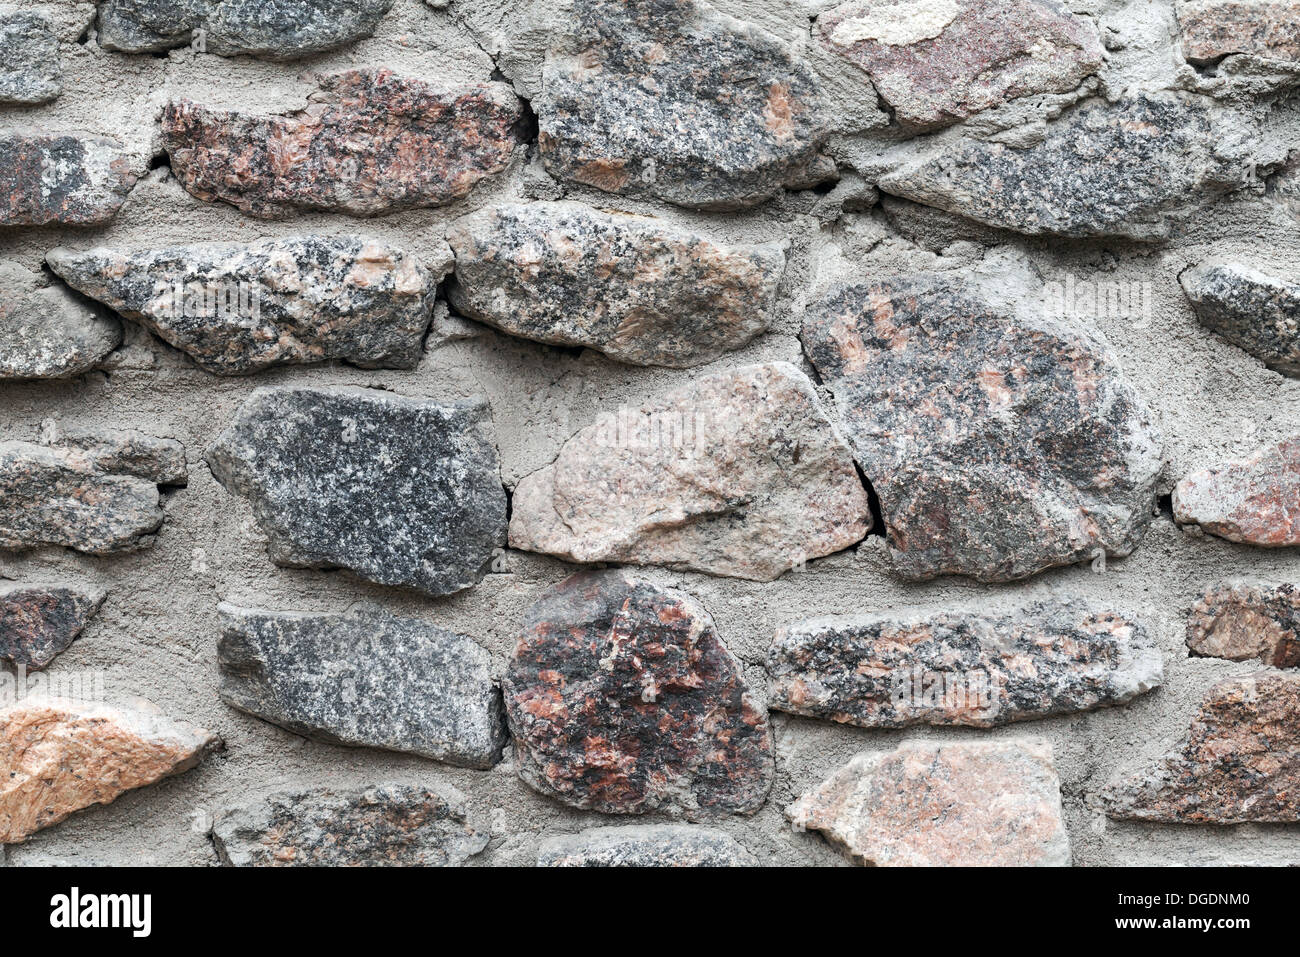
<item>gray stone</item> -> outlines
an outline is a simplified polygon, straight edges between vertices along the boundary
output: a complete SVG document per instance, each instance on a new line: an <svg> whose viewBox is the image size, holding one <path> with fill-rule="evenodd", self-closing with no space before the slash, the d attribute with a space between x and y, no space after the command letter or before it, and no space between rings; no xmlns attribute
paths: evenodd
<svg viewBox="0 0 1300 957"><path fill-rule="evenodd" d="M435 596L470 588L483 577L506 534L506 504L488 406L484 400L443 403L405 398L377 390L300 388L257 389L207 455L215 477L230 491L249 497L275 563L292 567L348 568L364 579L388 585L405 585Z"/></svg>
<svg viewBox="0 0 1300 957"><path fill-rule="evenodd" d="M40 379L76 376L97 367L122 342L122 327L117 319L100 313L80 301L59 285L39 286L39 276L14 263L0 261L0 379Z"/></svg>
<svg viewBox="0 0 1300 957"><path fill-rule="evenodd" d="M129 475L170 486L185 485L189 481L185 447L177 440L146 435L137 431L105 429L90 433L68 433L59 437L59 446L84 453L94 467L102 471Z"/></svg>
<svg viewBox="0 0 1300 957"><path fill-rule="evenodd" d="M1183 55L1190 62L1208 66L1230 55L1244 54L1290 62L1300 61L1300 3L1295 0L1178 0L1176 7Z"/></svg>
<svg viewBox="0 0 1300 957"><path fill-rule="evenodd" d="M119 142L108 138L78 134L0 132L0 226L79 225L98 225L111 221L144 170L143 158L127 152Z"/></svg>
<svg viewBox="0 0 1300 957"><path fill-rule="evenodd" d="M100 608L107 594L99 589L85 590L60 585L0 585L0 657L30 671L41 670L69 647Z"/></svg>
<svg viewBox="0 0 1300 957"><path fill-rule="evenodd" d="M463 767L488 769L499 760L505 744L505 722L500 694L491 681L491 656L471 639L417 620L397 618L387 614L313 615L251 611L224 604L220 607L222 630L217 656L222 676L220 695L227 704L303 735L334 744L408 752Z"/></svg>
<svg viewBox="0 0 1300 957"><path fill-rule="evenodd" d="M310 363L338 358L363 367L413 368L420 359L439 279L451 268L450 253L430 271L412 257L382 241L358 236L306 236L281 239L264 239L248 244L213 244L132 251L98 248L81 253L59 247L46 255L50 267L72 287L140 323L195 359L206 371L226 375L245 374L276 365Z"/></svg>
<svg viewBox="0 0 1300 957"><path fill-rule="evenodd" d="M1300 284L1277 278L1243 264L1224 261L1209 261L1183 272L1180 281L1201 323L1272 368L1286 375L1300 376Z"/></svg>
<svg viewBox="0 0 1300 957"><path fill-rule="evenodd" d="M213 822L212 839L221 863L230 866L457 866L486 847L490 836L466 824L465 799L454 789L385 784L363 789L306 789L281 791L246 805L225 811Z"/></svg>
<svg viewBox="0 0 1300 957"><path fill-rule="evenodd" d="M52 21L42 12L3 6L0 10L0 104L41 104L55 99L63 92L58 42Z"/></svg>
<svg viewBox="0 0 1300 957"><path fill-rule="evenodd" d="M747 344L769 326L785 264L784 245L776 243L753 246L728 246L652 218L600 212L579 203L542 203L493 207L457 221L447 235L455 254L455 278L448 290L449 302L461 313L523 337L550 344L591 347L623 362L683 367L702 364Z"/></svg>
<svg viewBox="0 0 1300 957"><path fill-rule="evenodd" d="M565 835L544 841L539 851L537 866L552 867L718 867L751 866L756 863L752 856L725 832L710 828L668 824L664 825L630 826L593 828L571 835Z"/></svg>
<svg viewBox="0 0 1300 957"><path fill-rule="evenodd" d="M100 45L106 49L129 53L159 52L182 46L192 46L204 52L228 56L247 55L272 60L289 60L332 50L373 34L378 23L392 6L393 0L276 0L272 4L255 0L99 0L98 32Z"/></svg>

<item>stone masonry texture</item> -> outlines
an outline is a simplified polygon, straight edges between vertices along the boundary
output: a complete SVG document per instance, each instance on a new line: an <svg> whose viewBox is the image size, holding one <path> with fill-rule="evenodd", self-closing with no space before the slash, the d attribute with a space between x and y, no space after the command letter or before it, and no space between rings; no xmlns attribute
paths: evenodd
<svg viewBox="0 0 1300 957"><path fill-rule="evenodd" d="M1300 2L1277 0L0 0L0 865L411 866L1285 865L1300 861L1296 726L1300 672Z"/></svg>

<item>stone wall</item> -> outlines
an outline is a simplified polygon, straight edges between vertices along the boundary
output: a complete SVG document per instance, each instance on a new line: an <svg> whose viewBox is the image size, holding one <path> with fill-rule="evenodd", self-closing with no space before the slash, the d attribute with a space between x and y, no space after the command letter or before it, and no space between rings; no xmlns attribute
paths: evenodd
<svg viewBox="0 0 1300 957"><path fill-rule="evenodd" d="M298 19L220 0L49 2L0 8L0 649L8 705L0 713L0 838L8 864L192 864L336 861L529 865L610 861L732 863L1280 864L1300 861L1296 515L1300 500L1297 178L1300 5L1290 0L714 0L301 0Z"/></svg>

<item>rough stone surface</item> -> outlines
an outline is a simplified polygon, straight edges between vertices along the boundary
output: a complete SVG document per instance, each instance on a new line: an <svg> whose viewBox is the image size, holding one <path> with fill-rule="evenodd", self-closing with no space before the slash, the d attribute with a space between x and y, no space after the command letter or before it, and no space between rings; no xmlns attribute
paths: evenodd
<svg viewBox="0 0 1300 957"><path fill-rule="evenodd" d="M1240 661L1257 660L1274 667L1291 668L1300 666L1300 588L1292 584L1268 585L1245 583L1212 586L1192 608L1187 621L1187 646L1197 655Z"/></svg>
<svg viewBox="0 0 1300 957"><path fill-rule="evenodd" d="M176 47L198 45L202 52L228 56L245 55L274 60L288 60L328 51L372 35L379 21L391 7L394 0L278 0L270 4L247 0L99 0L98 41L104 49L129 53L161 52Z"/></svg>
<svg viewBox="0 0 1300 957"><path fill-rule="evenodd" d="M261 116L208 109L187 100L167 104L162 115L163 144L170 157L172 170L185 188L201 200L228 202L247 214L267 218L286 217L296 210L324 210L371 217L403 209L437 206L467 195L481 179L504 170L517 143L514 128L521 118L520 101L504 83L449 87L398 76L387 69L355 70L317 78L320 88L308 109L287 115Z"/></svg>
<svg viewBox="0 0 1300 957"><path fill-rule="evenodd" d="M1293 62L1300 61L1300 2L1292 0L1179 0L1176 7L1184 57L1195 64L1210 64L1232 54L1247 54Z"/></svg>
<svg viewBox="0 0 1300 957"><path fill-rule="evenodd" d="M1073 325L995 305L977 288L955 279L916 276L834 288L808 309L802 336L805 350L836 398L844 430L880 502L896 571L910 581L960 573L985 581L1008 581L1099 555L1126 556L1137 546L1149 522L1162 463L1161 442L1143 402L1126 382L1107 348Z"/></svg>
<svg viewBox="0 0 1300 957"><path fill-rule="evenodd" d="M100 225L113 218L136 182L143 163L114 140L90 135L27 133L0 131L0 226L77 225Z"/></svg>
<svg viewBox="0 0 1300 957"><path fill-rule="evenodd" d="M88 622L99 610L106 596L104 591L97 589L89 590L53 585L0 585L0 658L31 671L43 669L78 637Z"/></svg>
<svg viewBox="0 0 1300 957"><path fill-rule="evenodd" d="M756 811L765 801L775 773L773 741L765 713L752 702L738 665L719 638L708 612L692 597L616 570L581 572L555 586L527 612L524 630L503 680L503 692L520 775L530 786L571 806L613 814L658 813L695 820Z"/></svg>
<svg viewBox="0 0 1300 957"><path fill-rule="evenodd" d="M0 6L0 104L41 104L56 99L62 91L62 79L57 36L50 18L38 11L20 9Z"/></svg>
<svg viewBox="0 0 1300 957"><path fill-rule="evenodd" d="M1209 261L1181 273L1180 281L1201 323L1274 369L1287 375L1300 376L1300 284L1279 279L1240 263Z"/></svg>
<svg viewBox="0 0 1300 957"><path fill-rule="evenodd" d="M1041 739L1004 739L994 742L908 742L891 752L862 753L788 808L786 813L797 829L816 829L858 863L880 866L1069 866L1070 849L1062 815L1060 788L1050 745Z"/></svg>
<svg viewBox="0 0 1300 957"><path fill-rule="evenodd" d="M149 545L165 519L157 485L181 484L184 480L184 454L178 443L128 432L106 432L71 438L53 447L17 441L0 442L0 548L19 549L55 544L91 554L109 554Z"/></svg>
<svg viewBox="0 0 1300 957"><path fill-rule="evenodd" d="M950 124L1013 99L1032 94L1071 91L1102 65L1104 52L1094 27L1052 0L852 0L817 18L823 44L864 70L901 125L923 129Z"/></svg>
<svg viewBox="0 0 1300 957"><path fill-rule="evenodd" d="M1033 605L1006 615L946 613L905 617L890 615L824 617L779 628L767 659L770 708L870 728L899 728L919 724L984 727L1123 704L1161 684L1161 654L1143 625L1133 618L1076 602Z"/></svg>
<svg viewBox="0 0 1300 957"><path fill-rule="evenodd" d="M140 323L194 358L201 367L217 374L244 374L272 366L341 359L363 367L413 368L422 355L422 341L430 323L438 280L450 265L450 257L432 273L410 255L382 241L358 236L308 236L284 239L264 239L248 244L214 244L133 251L97 248L84 252L56 248L46 255L49 266L72 287Z"/></svg>
<svg viewBox="0 0 1300 957"><path fill-rule="evenodd" d="M713 375L634 410L624 410L580 431L563 446L555 463L521 480L515 491L509 541L513 547L552 554L577 562L616 561L701 570L712 574L767 581L808 559L842 550L862 539L871 526L867 499L847 448L828 422L810 381L792 365L778 362Z"/></svg>
<svg viewBox="0 0 1300 957"><path fill-rule="evenodd" d="M743 208L775 196L785 185L801 189L825 176L818 151L826 135L816 78L783 41L757 27L727 16L696 0L575 0L571 35L551 49L544 66L542 92L534 106L539 116L539 149L551 174L609 192L653 196L685 207L718 210Z"/></svg>
<svg viewBox="0 0 1300 957"><path fill-rule="evenodd" d="M506 504L488 406L481 400L447 403L410 399L375 390L302 388L257 389L207 455L213 473L228 490L249 497L275 563L292 567L347 568L371 582L412 587L431 595L444 595L470 587L480 581L506 534Z"/></svg>
<svg viewBox="0 0 1300 957"><path fill-rule="evenodd" d="M1047 127L1042 142L1022 146L993 141L962 139L902 164L879 179L880 190L991 225L1031 235L1045 234L1072 237L1116 236L1147 240L1167 237L1173 218L1239 181L1239 174L1213 154L1215 135L1210 111L1198 101L1169 94L1141 94L1111 104L1097 99L1081 106Z"/></svg>
<svg viewBox="0 0 1300 957"><path fill-rule="evenodd" d="M1173 492L1174 519L1181 524L1197 525L1204 531L1234 542L1269 547L1300 545L1300 528L1295 521L1300 512L1300 435L1292 435L1278 443L1260 449L1245 458L1226 461L1216 466L1191 473L1179 482Z"/></svg>
<svg viewBox="0 0 1300 957"><path fill-rule="evenodd" d="M755 864L753 857L726 833L711 828L682 825L629 826L592 828L576 834L553 838L543 843L538 856L538 866L551 867L720 867L751 866Z"/></svg>
<svg viewBox="0 0 1300 957"><path fill-rule="evenodd" d="M226 811L213 823L212 836L221 863L233 866L457 866L486 847L490 836L467 824L464 797L452 790L397 784L386 784L358 790L319 789L280 791L248 805Z"/></svg>
<svg viewBox="0 0 1300 957"><path fill-rule="evenodd" d="M38 831L58 823L77 811L98 804L108 804L125 792L193 768L208 750L219 744L218 739L206 731L167 718L145 701L131 708L81 704L56 698L27 698L0 707L0 844L19 844Z"/></svg>
<svg viewBox="0 0 1300 957"><path fill-rule="evenodd" d="M747 344L769 326L785 264L783 245L730 246L647 217L607 214L575 202L498 206L459 220L447 235L456 257L455 278L448 291L448 299L459 312L517 335L544 343L595 348L617 360L642 365L685 367L702 364Z"/></svg>
<svg viewBox="0 0 1300 957"><path fill-rule="evenodd" d="M0 379L39 379L77 376L96 367L122 342L122 328L118 320L92 310L58 285L40 286L36 275L15 263L0 261Z"/></svg>
<svg viewBox="0 0 1300 957"><path fill-rule="evenodd" d="M1107 812L1113 818L1176 823L1226 824L1300 821L1300 675L1270 671L1219 682L1207 692L1181 745L1139 773L1111 784L1101 795Z"/></svg>
<svg viewBox="0 0 1300 957"><path fill-rule="evenodd" d="M257 612L222 605L223 630L216 654L222 675L221 696L228 704L305 736L347 746L367 746L417 754L459 766L486 769L498 762L505 744L505 724L500 695L491 680L491 656L471 639L414 619L397 618L385 613L361 613L344 616Z"/></svg>

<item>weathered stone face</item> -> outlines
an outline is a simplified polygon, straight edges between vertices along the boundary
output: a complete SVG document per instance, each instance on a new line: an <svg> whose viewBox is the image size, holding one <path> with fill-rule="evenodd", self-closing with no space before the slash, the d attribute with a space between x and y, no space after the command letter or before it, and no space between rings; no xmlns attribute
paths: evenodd
<svg viewBox="0 0 1300 957"><path fill-rule="evenodd" d="M753 704L737 663L718 638L708 612L691 597L615 570L578 573L551 589L528 611L525 626L502 685L521 778L536 790L575 807L614 814L657 813L694 820L755 811L764 803L775 773L772 738L765 714Z"/></svg>
<svg viewBox="0 0 1300 957"><path fill-rule="evenodd" d="M516 145L514 127L521 117L520 101L508 86L498 83L446 88L377 69L351 71L318 78L320 87L308 109L281 116L259 116L208 109L186 100L167 104L162 115L163 144L171 159L171 169L185 188L201 200L228 202L247 214L267 218L282 218L297 210L320 210L372 217L404 209L438 206L467 195L479 181L504 169Z"/></svg>
<svg viewBox="0 0 1300 957"><path fill-rule="evenodd" d="M650 218L599 212L581 204L566 202L497 206L458 220L446 236L456 255L455 279L448 289L448 299L457 311L516 335L546 343L594 348L618 360L635 364L686 367L702 364L745 345L767 328L786 263L783 245L728 246Z"/></svg>
<svg viewBox="0 0 1300 957"><path fill-rule="evenodd" d="M949 124L1025 95L1071 91L1102 65L1104 53L1094 27L1052 0L851 0L817 18L823 44L867 72L880 95L904 126L926 129Z"/></svg>
<svg viewBox="0 0 1300 957"><path fill-rule="evenodd" d="M147 546L164 521L157 485L181 484L185 481L183 448L178 443L132 433L111 432L71 438L54 447L16 441L0 443L0 548L20 549L57 544L92 554L109 554Z"/></svg>
<svg viewBox="0 0 1300 957"><path fill-rule="evenodd" d="M505 744L505 724L500 694L492 683L490 655L470 638L419 621L382 614L322 615L257 612L221 605L223 635L218 645L218 662L222 673L221 696L226 703L302 735L335 744L372 747L412 753L459 766L486 769L498 762Z"/></svg>
<svg viewBox="0 0 1300 957"><path fill-rule="evenodd" d="M755 865L753 857L726 833L709 828L680 825L629 826L593 828L576 834L553 838L543 843L539 852L537 864L544 867L730 867Z"/></svg>
<svg viewBox="0 0 1300 957"><path fill-rule="evenodd" d="M1247 54L1293 62L1300 60L1300 3L1294 0L1179 0L1176 7L1184 56L1189 62L1205 65L1232 54Z"/></svg>
<svg viewBox="0 0 1300 957"><path fill-rule="evenodd" d="M1159 651L1141 623L1114 612L1070 602L1057 604L1036 604L1007 615L966 614L839 616L820 618L779 628L767 659L770 708L870 728L899 728L919 724L984 727L1123 704L1161 684L1163 670Z"/></svg>
<svg viewBox="0 0 1300 957"><path fill-rule="evenodd" d="M88 590L52 585L0 585L0 657L31 672L45 668L79 636L88 622L98 612L107 594L99 589Z"/></svg>
<svg viewBox="0 0 1300 957"><path fill-rule="evenodd" d="M100 225L112 219L135 184L143 166L142 160L126 152L120 143L107 138L70 134L29 134L6 132L0 134L0 226L79 225Z"/></svg>
<svg viewBox="0 0 1300 957"><path fill-rule="evenodd" d="M1293 435L1276 444L1265 447L1242 459L1226 461L1214 467L1191 473L1179 482L1173 492L1174 517L1178 523L1196 525L1206 532L1234 542L1270 547L1300 545L1300 528L1295 525L1293 517L1300 508L1300 435Z"/></svg>
<svg viewBox="0 0 1300 957"><path fill-rule="evenodd" d="M56 99L62 92L61 69L57 37L51 20L40 11L0 8L0 104L40 104Z"/></svg>
<svg viewBox="0 0 1300 957"><path fill-rule="evenodd" d="M541 96L534 103L539 119L539 150L547 169L555 176L615 193L651 196L691 208L722 210L747 207L777 195L785 185L803 188L825 176L817 152L827 136L815 77L781 40L757 27L718 13L699 0L576 0L571 35L556 42L546 60Z"/></svg>
<svg viewBox="0 0 1300 957"><path fill-rule="evenodd" d="M393 0L278 0L272 5L252 0L99 0L98 43L105 49L130 53L158 52L198 43L202 52L231 56L248 55L273 60L288 60L332 50L373 34L378 23L391 7Z"/></svg>
<svg viewBox="0 0 1300 957"><path fill-rule="evenodd" d="M636 410L619 410L580 432L564 444L555 463L521 480L515 492L509 540L513 547L552 554L576 562L616 561L690 569L760 581L772 580L804 560L830 554L860 541L871 527L867 498L847 448L827 420L811 384L803 374L787 363L770 363L709 376Z"/></svg>
<svg viewBox="0 0 1300 957"><path fill-rule="evenodd" d="M449 404L402 398L385 392L359 389L274 388L256 390L207 455L213 473L228 490L249 497L275 563L292 567L347 568L368 581L412 587L431 595L444 595L470 587L480 581L506 534L506 497L500 481L497 456L487 403L478 400Z"/></svg>
<svg viewBox="0 0 1300 957"><path fill-rule="evenodd" d="M83 705L55 698L25 698L0 709L0 844L20 844L37 831L58 823L76 811L97 804L109 804L124 792L193 768L220 741L208 732L165 717L146 702L132 709L97 705Z"/></svg>
<svg viewBox="0 0 1300 957"><path fill-rule="evenodd" d="M92 311L59 286L38 286L38 276L15 263L0 261L0 379L38 379L77 376L98 366L122 342L122 327L116 319Z"/></svg>
<svg viewBox="0 0 1300 957"><path fill-rule="evenodd" d="M1062 816L1059 779L1054 768L1050 743L1040 739L1004 739L994 742L958 743L909 742L890 752L860 754L785 811L797 829L816 829L859 864L890 866L1069 866L1069 843Z"/></svg>
<svg viewBox="0 0 1300 957"><path fill-rule="evenodd" d="M1274 369L1287 375L1300 376L1300 284L1285 281L1239 263L1211 261L1200 265L1181 274L1180 281L1201 323Z"/></svg>
<svg viewBox="0 0 1300 957"><path fill-rule="evenodd" d="M1110 785L1101 795L1108 814L1113 818L1176 823L1228 824L1300 821L1300 675L1268 671L1220 682L1208 691L1192 721L1185 742L1145 770Z"/></svg>
<svg viewBox="0 0 1300 957"><path fill-rule="evenodd" d="M1267 585L1238 583L1212 586L1193 607L1187 621L1187 644L1194 654L1238 661L1257 660L1274 667L1287 668L1300 666L1300 589L1293 584Z"/></svg>
<svg viewBox="0 0 1300 957"><path fill-rule="evenodd" d="M1148 523L1162 461L1161 442L1145 406L1123 378L1108 350L1081 330L1045 317L1020 316L987 301L976 288L951 279L916 276L835 288L809 307L802 335L805 350L836 398L843 429L879 498L896 572L911 581L961 573L985 581L1009 581L1100 555L1126 556L1138 545Z"/></svg>
<svg viewBox="0 0 1300 957"><path fill-rule="evenodd" d="M976 139L960 140L884 174L877 183L882 191L957 214L980 223L1032 235L1046 234L1073 237L1115 236L1150 240L1167 236L1171 219L1237 182L1239 174L1212 155L1215 138L1209 110L1197 101L1168 94L1132 96L1113 105L1096 99L1073 110L1048 127L1042 143L1022 147Z"/></svg>
<svg viewBox="0 0 1300 957"><path fill-rule="evenodd" d="M382 241L363 237L307 237L259 240L250 244L217 244L134 251L99 248L80 253L60 248L46 254L50 267L72 287L140 323L195 359L205 370L222 375L245 374L275 365L309 363L339 359L364 367L413 368L421 358L423 337L429 327L438 281L450 268L450 254L430 272L412 257Z"/></svg>
<svg viewBox="0 0 1300 957"><path fill-rule="evenodd" d="M466 824L465 798L453 790L397 784L387 784L360 790L326 789L286 791L272 794L256 802L224 812L215 822L211 833L220 861L230 866L457 866L486 847L490 836Z"/></svg>

